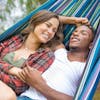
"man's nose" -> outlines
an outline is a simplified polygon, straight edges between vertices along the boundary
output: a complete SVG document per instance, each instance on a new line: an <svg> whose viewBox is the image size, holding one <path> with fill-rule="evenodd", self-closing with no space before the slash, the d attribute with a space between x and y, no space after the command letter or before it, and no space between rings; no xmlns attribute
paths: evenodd
<svg viewBox="0 0 100 100"><path fill-rule="evenodd" d="M73 35L79 35L79 34L78 30L77 32L74 32Z"/></svg>

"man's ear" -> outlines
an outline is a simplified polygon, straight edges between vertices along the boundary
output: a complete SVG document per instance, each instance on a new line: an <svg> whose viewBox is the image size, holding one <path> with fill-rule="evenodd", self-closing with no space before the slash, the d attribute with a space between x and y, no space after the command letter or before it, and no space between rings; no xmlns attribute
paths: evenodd
<svg viewBox="0 0 100 100"><path fill-rule="evenodd" d="M91 42L89 46L89 49L92 49L93 47L93 42Z"/></svg>

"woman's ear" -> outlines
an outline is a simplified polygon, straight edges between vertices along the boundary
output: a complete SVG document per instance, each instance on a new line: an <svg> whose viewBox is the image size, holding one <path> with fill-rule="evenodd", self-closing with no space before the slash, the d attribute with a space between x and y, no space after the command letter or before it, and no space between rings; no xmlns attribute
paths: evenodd
<svg viewBox="0 0 100 100"><path fill-rule="evenodd" d="M93 42L91 42L89 46L89 49L92 49L93 47Z"/></svg>

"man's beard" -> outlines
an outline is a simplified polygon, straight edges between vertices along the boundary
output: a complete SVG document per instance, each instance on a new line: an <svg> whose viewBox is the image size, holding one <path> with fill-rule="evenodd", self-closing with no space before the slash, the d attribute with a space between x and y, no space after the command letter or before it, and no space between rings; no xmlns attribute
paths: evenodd
<svg viewBox="0 0 100 100"><path fill-rule="evenodd" d="M77 47L69 47L69 50L72 51L79 51L79 48Z"/></svg>

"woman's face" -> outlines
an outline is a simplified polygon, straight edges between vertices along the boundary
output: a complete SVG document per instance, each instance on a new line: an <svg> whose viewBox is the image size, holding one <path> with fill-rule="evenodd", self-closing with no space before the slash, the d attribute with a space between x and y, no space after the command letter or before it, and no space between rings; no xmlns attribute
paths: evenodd
<svg viewBox="0 0 100 100"><path fill-rule="evenodd" d="M53 38L58 29L59 24L59 20L55 18L51 18L51 19L45 22L38 25L37 24L34 30L33 35L34 35L36 40L38 41L36 42L45 43L46 43Z"/></svg>

